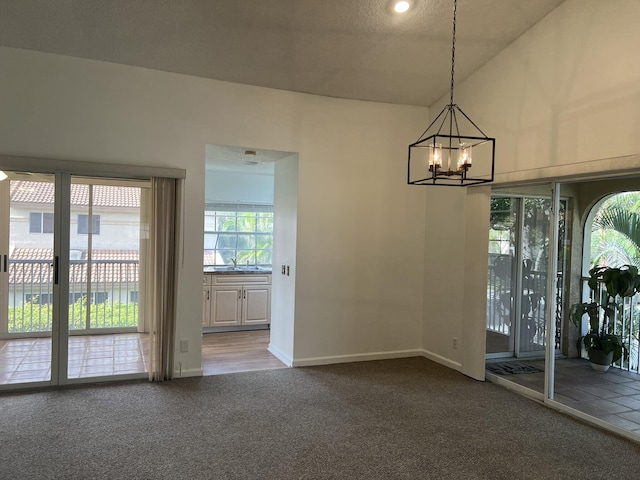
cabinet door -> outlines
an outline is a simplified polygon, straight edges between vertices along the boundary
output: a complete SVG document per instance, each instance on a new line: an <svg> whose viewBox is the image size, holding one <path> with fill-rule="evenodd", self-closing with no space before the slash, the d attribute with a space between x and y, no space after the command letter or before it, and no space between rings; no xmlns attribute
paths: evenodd
<svg viewBox="0 0 640 480"><path fill-rule="evenodd" d="M210 326L214 327L219 326L241 325L242 296L242 287L217 287L215 286L211 288L211 313Z"/></svg>
<svg viewBox="0 0 640 480"><path fill-rule="evenodd" d="M243 290L243 300L242 325L254 325L269 324L271 311L270 306L271 286L245 286Z"/></svg>
<svg viewBox="0 0 640 480"><path fill-rule="evenodd" d="M203 327L207 327L210 325L211 309L211 287L207 286L203 286L203 319L202 323Z"/></svg>

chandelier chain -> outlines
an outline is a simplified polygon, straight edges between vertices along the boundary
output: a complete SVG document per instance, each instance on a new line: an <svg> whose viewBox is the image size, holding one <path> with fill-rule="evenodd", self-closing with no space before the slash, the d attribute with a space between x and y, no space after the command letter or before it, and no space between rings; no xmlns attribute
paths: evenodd
<svg viewBox="0 0 640 480"><path fill-rule="evenodd" d="M450 99L450 105L453 105L454 85L455 58L456 29L456 18L457 4L457 0L454 0L453 17L452 42L452 51L451 74Z"/></svg>

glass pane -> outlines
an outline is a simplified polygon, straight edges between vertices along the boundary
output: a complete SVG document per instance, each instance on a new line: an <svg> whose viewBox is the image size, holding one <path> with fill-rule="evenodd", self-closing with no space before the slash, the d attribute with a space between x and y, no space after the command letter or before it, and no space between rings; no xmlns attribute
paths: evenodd
<svg viewBox="0 0 640 480"><path fill-rule="evenodd" d="M69 284L69 297L71 302L69 308L69 332L88 329L87 307L90 303L87 298L87 257L89 241L88 233L89 217L89 205L88 201L89 193L88 185L71 184L71 197L74 204L71 208Z"/></svg>
<svg viewBox="0 0 640 480"><path fill-rule="evenodd" d="M513 298L513 294L516 290L515 282L516 282L514 255L516 247L516 218L519 200L510 198L492 198L491 203L489 242L489 276L487 286L487 333L486 352L491 354L513 351L514 342L511 336L511 328L514 323L515 314Z"/></svg>
<svg viewBox="0 0 640 480"><path fill-rule="evenodd" d="M204 253L203 264L204 266L223 265L224 263L221 256L219 252L215 250L205 250Z"/></svg>
<svg viewBox="0 0 640 480"><path fill-rule="evenodd" d="M8 223L0 225L0 300L0 333L4 337L0 342L0 384L30 383L51 380L51 334L53 315L53 233L54 188L53 177L38 175L39 181L32 181L34 177L16 173L6 172L9 178L0 182L0 208Z"/></svg>
<svg viewBox="0 0 640 480"><path fill-rule="evenodd" d="M218 256L216 257L216 261L221 260L221 263L215 263L215 265L232 265L233 263L232 259L236 260L236 252L235 248L228 250L222 249L218 250Z"/></svg>
<svg viewBox="0 0 640 480"><path fill-rule="evenodd" d="M237 248L240 250L241 249L253 249L255 248L256 240L254 235L239 235L238 238Z"/></svg>
<svg viewBox="0 0 640 480"><path fill-rule="evenodd" d="M54 231L54 214L52 213L43 213L42 216L43 222L42 229L42 233L53 233Z"/></svg>
<svg viewBox="0 0 640 480"><path fill-rule="evenodd" d="M237 255L237 259L238 265L256 265L255 252L252 250L238 250Z"/></svg>
<svg viewBox="0 0 640 480"><path fill-rule="evenodd" d="M216 234L209 233L205 233L204 238L204 248L207 250L212 250L216 248L217 241L218 239L218 235Z"/></svg>
<svg viewBox="0 0 640 480"><path fill-rule="evenodd" d="M236 232L236 219L235 215L233 216L218 215L216 218L217 230L225 232Z"/></svg>
<svg viewBox="0 0 640 480"><path fill-rule="evenodd" d="M257 262L255 262L259 265L271 265L272 263L272 251L270 250L259 250L256 252L257 258Z"/></svg>
<svg viewBox="0 0 640 480"><path fill-rule="evenodd" d="M524 205L522 235L522 268L521 277L522 287L521 312L520 345L520 352L527 352L544 351L546 326L545 321L545 304L547 296L547 291L550 217L551 202L550 198L524 198Z"/></svg>
<svg viewBox="0 0 640 480"><path fill-rule="evenodd" d="M546 306L550 298L557 298L558 292L547 292L548 266L550 248L551 185L531 186L496 189L491 202L489 256L489 274L487 292L487 371L539 392L543 391L545 377L546 319Z"/></svg>
<svg viewBox="0 0 640 480"><path fill-rule="evenodd" d="M253 233L256 229L256 221L255 214L250 212L243 212L238 214L238 231L241 232Z"/></svg>
<svg viewBox="0 0 640 480"><path fill-rule="evenodd" d="M260 232L270 233L273 232L273 213L269 212L260 212L258 214L256 230Z"/></svg>
<svg viewBox="0 0 640 480"><path fill-rule="evenodd" d="M216 224L216 220L215 213L213 212L205 212L204 225L204 230L207 231L211 231L215 230Z"/></svg>
<svg viewBox="0 0 640 480"><path fill-rule="evenodd" d="M255 240L256 238L256 248L265 249L272 249L273 237L272 235L256 235Z"/></svg>
<svg viewBox="0 0 640 480"><path fill-rule="evenodd" d="M233 234L221 234L218 236L217 247L219 249L235 249L237 244L237 235Z"/></svg>
<svg viewBox="0 0 640 480"><path fill-rule="evenodd" d="M71 219L76 218L91 229L85 234L80 233L82 228L70 226L70 300L74 302L70 307L70 326L68 368L68 378L84 378L136 373L144 373L146 369L143 354L148 335L143 326L139 324L139 300L144 299L144 285L141 295L139 281L141 234L142 229L141 214L142 188L118 185L93 184L91 179L74 177L71 186L72 192Z"/></svg>

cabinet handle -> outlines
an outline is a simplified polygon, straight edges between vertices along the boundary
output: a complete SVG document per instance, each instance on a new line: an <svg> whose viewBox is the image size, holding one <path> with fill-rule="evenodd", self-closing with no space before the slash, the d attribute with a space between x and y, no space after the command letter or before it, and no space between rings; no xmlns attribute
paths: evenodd
<svg viewBox="0 0 640 480"><path fill-rule="evenodd" d="M243 298L247 299L246 298L246 290L243 290Z"/></svg>
<svg viewBox="0 0 640 480"><path fill-rule="evenodd" d="M207 300L210 300L210 290L207 290Z"/></svg>
<svg viewBox="0 0 640 480"><path fill-rule="evenodd" d="M242 290L238 290L238 299L241 299L242 297Z"/></svg>
<svg viewBox="0 0 640 480"><path fill-rule="evenodd" d="M4 255L3 264L4 264L3 271L5 274L7 271L7 262L8 256L6 255Z"/></svg>

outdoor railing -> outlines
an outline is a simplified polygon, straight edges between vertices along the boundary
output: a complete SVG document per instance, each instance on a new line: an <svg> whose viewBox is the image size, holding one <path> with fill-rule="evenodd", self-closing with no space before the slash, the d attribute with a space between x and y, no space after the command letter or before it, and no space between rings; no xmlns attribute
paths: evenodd
<svg viewBox="0 0 640 480"><path fill-rule="evenodd" d="M547 272L529 271L523 278L520 296L521 338L521 349L536 351L544 348L546 327L545 319L547 294ZM488 272L487 295L487 330L506 335L510 335L513 322L515 318L515 301L516 297L510 277L506 278L497 274L495 266L491 265ZM555 340L555 348L560 349L563 294L562 274L559 273L556 285Z"/></svg>
<svg viewBox="0 0 640 480"><path fill-rule="evenodd" d="M92 260L89 266L86 260L71 260L69 267L69 330L88 332L104 329L134 328L138 326L138 298L139 260ZM0 332L12 334L47 332L51 331L53 311L53 269L51 260L9 260L9 286L7 323L0 326ZM90 313L86 313L90 303Z"/></svg>

